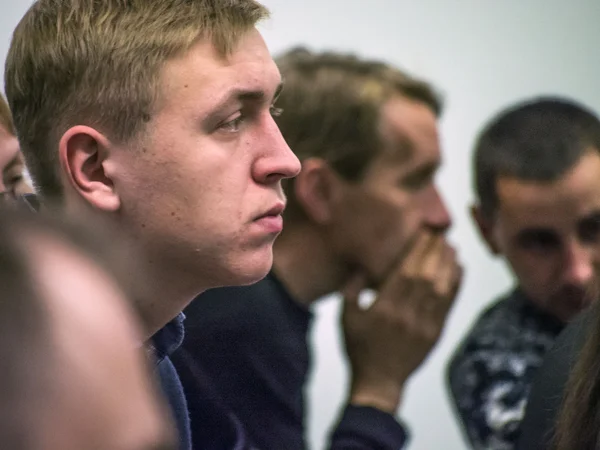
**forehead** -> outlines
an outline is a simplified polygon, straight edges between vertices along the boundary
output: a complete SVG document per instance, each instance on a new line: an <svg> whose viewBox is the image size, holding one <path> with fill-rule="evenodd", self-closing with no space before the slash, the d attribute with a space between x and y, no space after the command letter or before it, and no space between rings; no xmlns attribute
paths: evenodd
<svg viewBox="0 0 600 450"><path fill-rule="evenodd" d="M208 108L220 100L224 92L233 89L256 91L274 91L282 79L277 67L271 56L261 35L257 30L253 29L244 34L230 55L225 56L220 55L209 40L202 40L195 44L188 53L167 63L161 74L161 81L162 93L167 104L175 105L185 108L189 105Z"/></svg>
<svg viewBox="0 0 600 450"><path fill-rule="evenodd" d="M391 99L382 106L381 116L380 131L383 139L385 151L382 157L402 162L409 171L411 167L429 164L439 164L441 156L437 123L437 119L433 111L424 103L398 95Z"/></svg>
<svg viewBox="0 0 600 450"><path fill-rule="evenodd" d="M525 181L512 177L503 177L498 179L497 190L499 203L498 212L506 225L529 226L558 226L575 222L581 218L595 211L600 210L600 157L596 151L590 151L583 156L577 164L560 178L552 182L537 182Z"/></svg>
<svg viewBox="0 0 600 450"><path fill-rule="evenodd" d="M19 144L17 138L11 134L5 129L0 125L0 173L14 160L17 155L19 151Z"/></svg>

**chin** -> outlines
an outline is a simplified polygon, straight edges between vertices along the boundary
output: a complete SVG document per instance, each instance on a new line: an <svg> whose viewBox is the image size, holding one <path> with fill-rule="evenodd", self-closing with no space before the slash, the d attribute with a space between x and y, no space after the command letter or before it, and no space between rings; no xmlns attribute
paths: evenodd
<svg viewBox="0 0 600 450"><path fill-rule="evenodd" d="M268 274L272 267L273 261L273 257L272 248L269 248L268 251L261 251L239 257L231 267L230 276L230 280L226 283L229 285L236 285L241 286L253 284L263 279Z"/></svg>

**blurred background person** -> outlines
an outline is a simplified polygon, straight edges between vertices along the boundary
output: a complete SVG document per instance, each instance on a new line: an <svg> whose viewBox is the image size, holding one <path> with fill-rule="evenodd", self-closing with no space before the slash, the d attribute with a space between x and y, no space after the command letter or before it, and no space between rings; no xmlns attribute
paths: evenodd
<svg viewBox="0 0 600 450"><path fill-rule="evenodd" d="M467 333L448 365L448 383L458 416L472 447L476 449L514 449L519 436L532 380L544 357L565 325L595 299L593 260L600 257L600 121L589 109L569 99L558 97L528 99L502 111L485 126L478 138L474 156L475 185L478 201L472 211L474 220L489 251L494 255L504 258L514 275L515 287L486 309Z"/></svg>
<svg viewBox="0 0 600 450"><path fill-rule="evenodd" d="M11 208L3 210L0 217L0 355L3 363L0 372L0 440L2 448L18 450L176 450L174 428L164 399L160 396L157 382L151 377L146 354L142 346L142 334L131 308L124 288L117 280L135 276L135 271L129 270L116 276L112 270L128 267L123 257L115 261L106 250L108 242L71 223ZM118 240L111 239L111 245L118 245Z"/></svg>
<svg viewBox="0 0 600 450"><path fill-rule="evenodd" d="M407 432L395 418L407 382L438 340L460 284L461 272L455 252L444 237L452 222L434 179L442 161L437 122L443 106L431 85L386 64L345 54L328 52L316 53L296 47L276 59L286 85L275 106L283 112L275 118L285 139L302 162L302 172L284 184L289 203L284 215L284 231L274 245L274 268L264 280L252 286L209 290L186 308L186 336L181 351L200 364L215 383L220 396L244 424L259 448L305 449L305 386L310 368L311 352L308 341L314 303L327 294L341 290L346 297L341 329L344 335L352 381L340 420L331 433L330 448L399 449L407 442ZM374 304L366 310L358 306L358 293L368 287L378 292ZM194 384L194 373L181 377L185 389ZM185 374L185 362L179 365L175 356L176 366Z"/></svg>

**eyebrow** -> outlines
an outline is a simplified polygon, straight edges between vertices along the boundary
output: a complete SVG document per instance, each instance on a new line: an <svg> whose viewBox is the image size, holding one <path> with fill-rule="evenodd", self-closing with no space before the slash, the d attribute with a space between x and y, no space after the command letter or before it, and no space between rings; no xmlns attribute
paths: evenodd
<svg viewBox="0 0 600 450"><path fill-rule="evenodd" d="M214 111L219 111L229 106L232 102L257 101L264 101L267 97L266 92L263 90L234 89L223 96L225 97L218 102L216 106L211 109ZM272 101L275 102L279 96L283 88L283 82L280 82L275 91Z"/></svg>
<svg viewBox="0 0 600 450"><path fill-rule="evenodd" d="M592 221L600 220L600 209L597 209L592 211L588 214L580 218L579 223L587 221L594 220Z"/></svg>
<svg viewBox="0 0 600 450"><path fill-rule="evenodd" d="M545 227L539 226L541 227L536 227L526 228L518 232L515 237L518 239L522 239L529 238L541 235L546 235L550 236L551 235L555 236L557 235L556 231L549 227Z"/></svg>

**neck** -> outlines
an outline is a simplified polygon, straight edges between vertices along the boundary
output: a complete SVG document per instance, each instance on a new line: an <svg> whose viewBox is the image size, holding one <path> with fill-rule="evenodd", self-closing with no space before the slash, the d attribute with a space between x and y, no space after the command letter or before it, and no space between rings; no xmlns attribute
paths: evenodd
<svg viewBox="0 0 600 450"><path fill-rule="evenodd" d="M273 269L275 273L296 301L307 306L328 294L338 291L343 284L347 275L341 264L336 259L330 249L327 241L319 230L309 224L298 224L293 227L288 226L278 238L274 246L274 258Z"/></svg>
<svg viewBox="0 0 600 450"><path fill-rule="evenodd" d="M145 341L151 337L184 310L196 296L206 290L199 287L198 277L187 285L181 283L182 278L180 273L169 273L162 264L153 262L149 257L137 265L144 275L143 280L143 285L136 289L136 298L132 303L142 321Z"/></svg>
<svg viewBox="0 0 600 450"><path fill-rule="evenodd" d="M130 297L131 305L138 316L142 327L144 341L146 341L183 311L194 298L209 287L210 283L203 283L198 274L185 274L175 265L166 264L160 256L148 254L135 237L130 235L120 224L86 206L71 200L66 205L65 211L93 229L108 231L106 237L119 239L118 251L120 258L127 260L123 266L124 271L132 270L134 272L118 276L120 282L124 284Z"/></svg>

